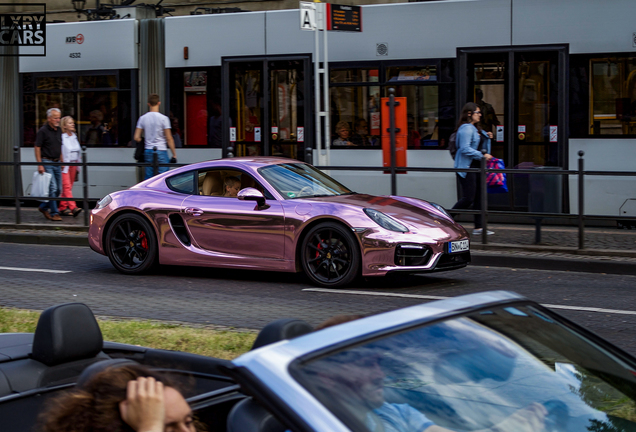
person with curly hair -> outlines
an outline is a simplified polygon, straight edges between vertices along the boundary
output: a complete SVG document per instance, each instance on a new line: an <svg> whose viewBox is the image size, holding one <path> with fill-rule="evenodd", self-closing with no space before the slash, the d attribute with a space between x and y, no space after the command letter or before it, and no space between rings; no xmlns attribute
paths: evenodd
<svg viewBox="0 0 636 432"><path fill-rule="evenodd" d="M196 432L202 430L196 426L191 408L182 395L167 378L140 365L132 365L107 368L74 389L61 395L49 402L47 408L40 416L40 431L45 432Z"/></svg>

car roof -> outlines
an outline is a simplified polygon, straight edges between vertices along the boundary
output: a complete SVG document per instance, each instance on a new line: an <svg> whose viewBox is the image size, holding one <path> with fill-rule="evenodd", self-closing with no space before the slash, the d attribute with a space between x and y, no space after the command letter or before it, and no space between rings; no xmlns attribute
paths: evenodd
<svg viewBox="0 0 636 432"><path fill-rule="evenodd" d="M253 169L257 169L263 166L282 164L297 163L305 164L303 162L288 158L264 156L256 156L252 157L244 157L226 158L196 163L186 166L190 169L197 169L203 167L213 167L218 165L225 166L240 166L249 167Z"/></svg>
<svg viewBox="0 0 636 432"><path fill-rule="evenodd" d="M131 189L146 188L156 188L165 189L165 179L182 173L200 169L227 168L245 169L249 171L256 172L259 167L281 164L304 164L306 163L298 160L280 157L262 156L255 156L251 157L244 157L226 158L204 161L186 165L163 173L145 180L132 187Z"/></svg>

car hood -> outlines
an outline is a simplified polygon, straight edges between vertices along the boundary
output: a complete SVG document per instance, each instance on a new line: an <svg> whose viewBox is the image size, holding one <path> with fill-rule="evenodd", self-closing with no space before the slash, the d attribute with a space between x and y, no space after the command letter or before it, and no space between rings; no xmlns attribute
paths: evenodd
<svg viewBox="0 0 636 432"><path fill-rule="evenodd" d="M397 196L379 196L364 194L355 194L351 195L347 195L313 198L310 200L329 203L335 203L361 208L371 208L384 213L406 224L411 227L421 227L422 225L437 228L445 227L450 228L456 228L457 224L428 202L413 198Z"/></svg>

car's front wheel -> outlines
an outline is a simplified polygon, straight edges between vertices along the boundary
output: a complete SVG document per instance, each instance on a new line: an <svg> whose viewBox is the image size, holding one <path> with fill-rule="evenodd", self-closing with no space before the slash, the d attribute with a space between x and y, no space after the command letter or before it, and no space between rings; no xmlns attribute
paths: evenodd
<svg viewBox="0 0 636 432"><path fill-rule="evenodd" d="M312 228L304 238L301 248L301 261L304 272L312 282L320 286L332 288L343 286L353 282L358 275L360 266L360 250L356 239L347 227L333 222L323 222Z"/></svg>
<svg viewBox="0 0 636 432"><path fill-rule="evenodd" d="M130 213L122 215L117 217L110 226L106 235L105 243L107 247L107 254L111 262L116 269L122 273L127 274L139 274L147 272L152 269L156 261L157 254L156 239L154 231L146 219L139 215Z"/></svg>

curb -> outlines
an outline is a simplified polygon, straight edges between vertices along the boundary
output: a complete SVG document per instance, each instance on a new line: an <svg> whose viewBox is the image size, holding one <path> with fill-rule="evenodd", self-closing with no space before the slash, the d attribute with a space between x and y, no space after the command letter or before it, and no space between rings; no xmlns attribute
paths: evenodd
<svg viewBox="0 0 636 432"><path fill-rule="evenodd" d="M69 231L88 232L89 228L82 225L49 225L44 223L42 224L30 224L0 223L0 230L5 229L29 230L48 231L53 231L58 230Z"/></svg>
<svg viewBox="0 0 636 432"><path fill-rule="evenodd" d="M0 242L9 243L31 244L52 245L77 246L89 246L88 238L83 236L71 236L49 235L40 235L16 233L0 233Z"/></svg>
<svg viewBox="0 0 636 432"><path fill-rule="evenodd" d="M470 246L472 251L486 251L490 250L495 251L521 251L539 253L560 253L578 256L601 257L624 257L636 259L636 250L619 250L597 249L580 249L572 247L547 246L535 245L516 245L492 243L487 244L475 243L471 242Z"/></svg>
<svg viewBox="0 0 636 432"><path fill-rule="evenodd" d="M632 262L624 262L590 258L588 259L584 258L579 255L571 258L555 257L549 257L519 256L499 254L491 254L479 252L470 256L472 260L470 265L477 266L516 268L556 271L582 272L604 274L627 275L636 276L636 265Z"/></svg>

